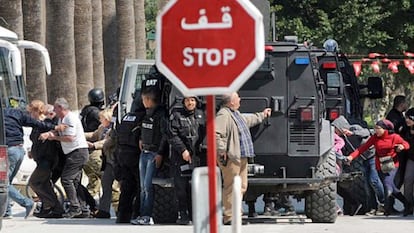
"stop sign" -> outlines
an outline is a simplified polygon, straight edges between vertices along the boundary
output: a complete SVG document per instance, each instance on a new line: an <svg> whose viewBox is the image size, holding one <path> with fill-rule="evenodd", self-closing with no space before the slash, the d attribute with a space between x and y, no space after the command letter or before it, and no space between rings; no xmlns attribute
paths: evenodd
<svg viewBox="0 0 414 233"><path fill-rule="evenodd" d="M255 6L248 0L171 0L157 18L157 40L156 63L159 70L185 95L212 95L229 93L238 90L257 69L262 63L264 59L264 34L262 16Z"/></svg>

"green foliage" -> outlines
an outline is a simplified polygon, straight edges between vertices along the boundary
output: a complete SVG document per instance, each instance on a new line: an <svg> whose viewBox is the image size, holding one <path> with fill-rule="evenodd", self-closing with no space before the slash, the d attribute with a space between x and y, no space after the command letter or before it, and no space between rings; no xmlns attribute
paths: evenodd
<svg viewBox="0 0 414 233"><path fill-rule="evenodd" d="M342 52L349 54L358 54L364 56L371 52L402 55L404 51L414 52L414 2L410 0L393 1L381 0L349 0L345 1L337 0L270 0L271 9L276 15L276 33L281 41L284 35L297 35L299 40L312 42L314 46L321 47L326 39L332 38L337 41ZM371 123L385 116L386 112L390 110L393 97L400 94L406 95L410 100L414 100L413 92L414 88L413 75L409 74L401 61L398 74L393 74L387 68L387 64L381 64L381 74L373 74L368 62L364 64L360 78L362 82L369 76L381 76L384 82L384 98L376 100L365 101L364 105L366 120Z"/></svg>
<svg viewBox="0 0 414 233"><path fill-rule="evenodd" d="M145 9L146 27L146 31L148 36L148 33L155 32L156 26L156 20L158 9L157 1L151 0L145 0ZM146 48L147 54L147 59L155 59L155 50L150 46L149 46L151 42L148 41L147 44L147 50Z"/></svg>
<svg viewBox="0 0 414 233"><path fill-rule="evenodd" d="M412 19L414 15L414 8L410 1L406 0L402 1L369 0L350 0L346 1L334 0L329 1L315 0L270 0L272 11L276 12L277 21L276 19L277 33L281 39L285 35L297 35L299 39L312 41L317 46L321 46L326 39L331 38L337 40L342 50L348 53L356 53L363 54L371 51L393 53L413 49L414 29L414 22Z"/></svg>
<svg viewBox="0 0 414 233"><path fill-rule="evenodd" d="M146 27L146 32L155 31L156 19L158 10L157 3L156 1L152 0L145 0L145 9Z"/></svg>

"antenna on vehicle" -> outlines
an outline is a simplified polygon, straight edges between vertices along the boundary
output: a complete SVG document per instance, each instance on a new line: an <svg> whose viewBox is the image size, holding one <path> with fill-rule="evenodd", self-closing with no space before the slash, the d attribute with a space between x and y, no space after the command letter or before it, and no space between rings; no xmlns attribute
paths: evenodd
<svg viewBox="0 0 414 233"><path fill-rule="evenodd" d="M272 41L275 42L276 42L276 30L275 23L276 19L275 12L272 12L272 16L271 14L272 20Z"/></svg>

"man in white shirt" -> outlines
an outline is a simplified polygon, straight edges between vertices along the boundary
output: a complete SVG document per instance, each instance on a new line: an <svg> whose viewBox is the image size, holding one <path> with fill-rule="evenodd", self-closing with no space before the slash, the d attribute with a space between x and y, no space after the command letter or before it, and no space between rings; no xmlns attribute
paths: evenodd
<svg viewBox="0 0 414 233"><path fill-rule="evenodd" d="M62 216L68 218L72 218L82 214L80 201L78 200L77 189L80 184L83 165L84 166L88 159L88 145L86 140L81 122L76 114L70 111L68 102L63 98L58 98L55 102L54 107L56 114L59 118L59 123L60 123L70 126L61 132L48 132L45 136L47 139L60 141L63 151L66 156L66 160L61 177L61 182L68 198L71 204L69 211Z"/></svg>

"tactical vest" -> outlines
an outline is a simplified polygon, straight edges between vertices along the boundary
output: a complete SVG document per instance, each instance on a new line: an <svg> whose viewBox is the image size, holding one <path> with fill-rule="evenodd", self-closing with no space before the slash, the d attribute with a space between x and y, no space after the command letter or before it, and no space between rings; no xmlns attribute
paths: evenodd
<svg viewBox="0 0 414 233"><path fill-rule="evenodd" d="M138 148L138 145L140 133L140 121L142 120L142 116L136 113L128 113L122 118L121 123L117 125L116 129L118 140L118 144L121 146L126 146L131 147Z"/></svg>
<svg viewBox="0 0 414 233"><path fill-rule="evenodd" d="M92 105L88 105L83 108L80 114L81 120L82 125L85 132L91 132L95 131L98 127L100 123L99 120L99 115L100 109L97 107Z"/></svg>

